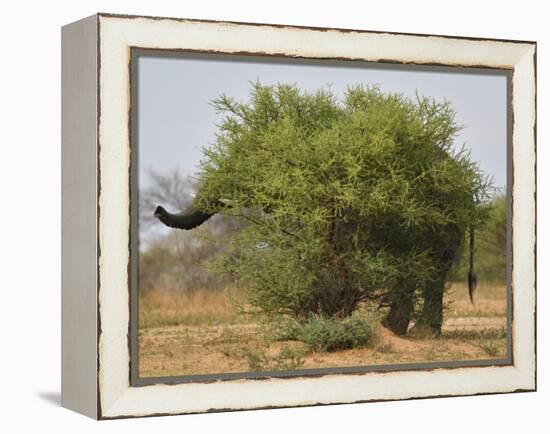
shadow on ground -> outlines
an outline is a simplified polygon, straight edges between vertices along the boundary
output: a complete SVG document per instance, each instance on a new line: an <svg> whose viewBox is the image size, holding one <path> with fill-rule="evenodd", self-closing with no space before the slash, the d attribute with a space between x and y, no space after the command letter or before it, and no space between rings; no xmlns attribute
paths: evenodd
<svg viewBox="0 0 550 434"><path fill-rule="evenodd" d="M48 404L53 405L58 407L61 406L61 393L56 391L57 392L38 392L37 396L48 403Z"/></svg>

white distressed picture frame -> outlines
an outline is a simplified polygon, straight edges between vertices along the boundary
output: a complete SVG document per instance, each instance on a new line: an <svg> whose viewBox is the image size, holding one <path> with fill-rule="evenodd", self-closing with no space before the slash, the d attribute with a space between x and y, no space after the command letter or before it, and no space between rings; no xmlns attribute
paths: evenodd
<svg viewBox="0 0 550 434"><path fill-rule="evenodd" d="M326 29L98 14L63 27L63 126L63 238L62 405L97 419L277 407L529 391L536 389L535 287L536 217L535 202L536 180L536 75L536 43L528 42ZM512 199L512 363L508 365L332 374L311 377L248 379L131 386L130 327L130 162L131 142L130 119L130 64L132 48L268 55L317 59L353 59L374 62L508 69L512 71Z"/></svg>

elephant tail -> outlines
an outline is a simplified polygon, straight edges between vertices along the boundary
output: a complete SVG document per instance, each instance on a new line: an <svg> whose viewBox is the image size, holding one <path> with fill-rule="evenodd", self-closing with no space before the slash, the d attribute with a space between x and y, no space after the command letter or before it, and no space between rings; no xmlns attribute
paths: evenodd
<svg viewBox="0 0 550 434"><path fill-rule="evenodd" d="M468 283L469 297L472 304L474 304L474 292L477 286L477 277L474 268L475 232L473 226L470 226L469 249L469 262Z"/></svg>

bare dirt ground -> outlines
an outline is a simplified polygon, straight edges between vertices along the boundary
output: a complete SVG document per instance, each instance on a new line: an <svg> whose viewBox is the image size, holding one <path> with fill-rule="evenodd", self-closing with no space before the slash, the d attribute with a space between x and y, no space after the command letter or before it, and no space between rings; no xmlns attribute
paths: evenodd
<svg viewBox="0 0 550 434"><path fill-rule="evenodd" d="M476 360L506 357L506 289L502 286L482 285L478 288L475 306L470 304L465 285L454 284L446 297L447 308L442 336L438 338L426 337L399 337L379 325L376 341L370 348L355 349L324 353L310 352L303 343L292 341L279 341L267 338L263 326L237 314L228 299L228 294L221 292L210 294L152 294L140 301L140 326L138 342L139 373L141 377L148 377L310 368L376 365L421 362Z"/></svg>

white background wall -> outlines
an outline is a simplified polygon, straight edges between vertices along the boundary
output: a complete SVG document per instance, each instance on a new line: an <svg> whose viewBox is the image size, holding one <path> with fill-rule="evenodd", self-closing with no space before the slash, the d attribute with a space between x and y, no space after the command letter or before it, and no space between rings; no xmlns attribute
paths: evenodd
<svg viewBox="0 0 550 434"><path fill-rule="evenodd" d="M496 433L548 432L550 421L547 408L550 402L550 379L547 373L550 365L549 274L545 261L549 256L549 237L546 222L549 218L548 170L549 152L545 145L550 137L548 126L550 96L548 86L550 43L545 2L527 0L511 2L502 1L354 1L341 0L328 2L209 0L194 2L155 0L45 2L20 0L3 3L0 18L1 45L0 82L0 262L2 271L0 309L0 432L129 432L136 433L204 432L275 433L305 432L440 433ZM123 420L97 423L59 407L60 372L60 26L98 11L122 13L391 31L534 40L538 41L538 109L539 211L538 342L539 392L533 393L352 405Z"/></svg>

